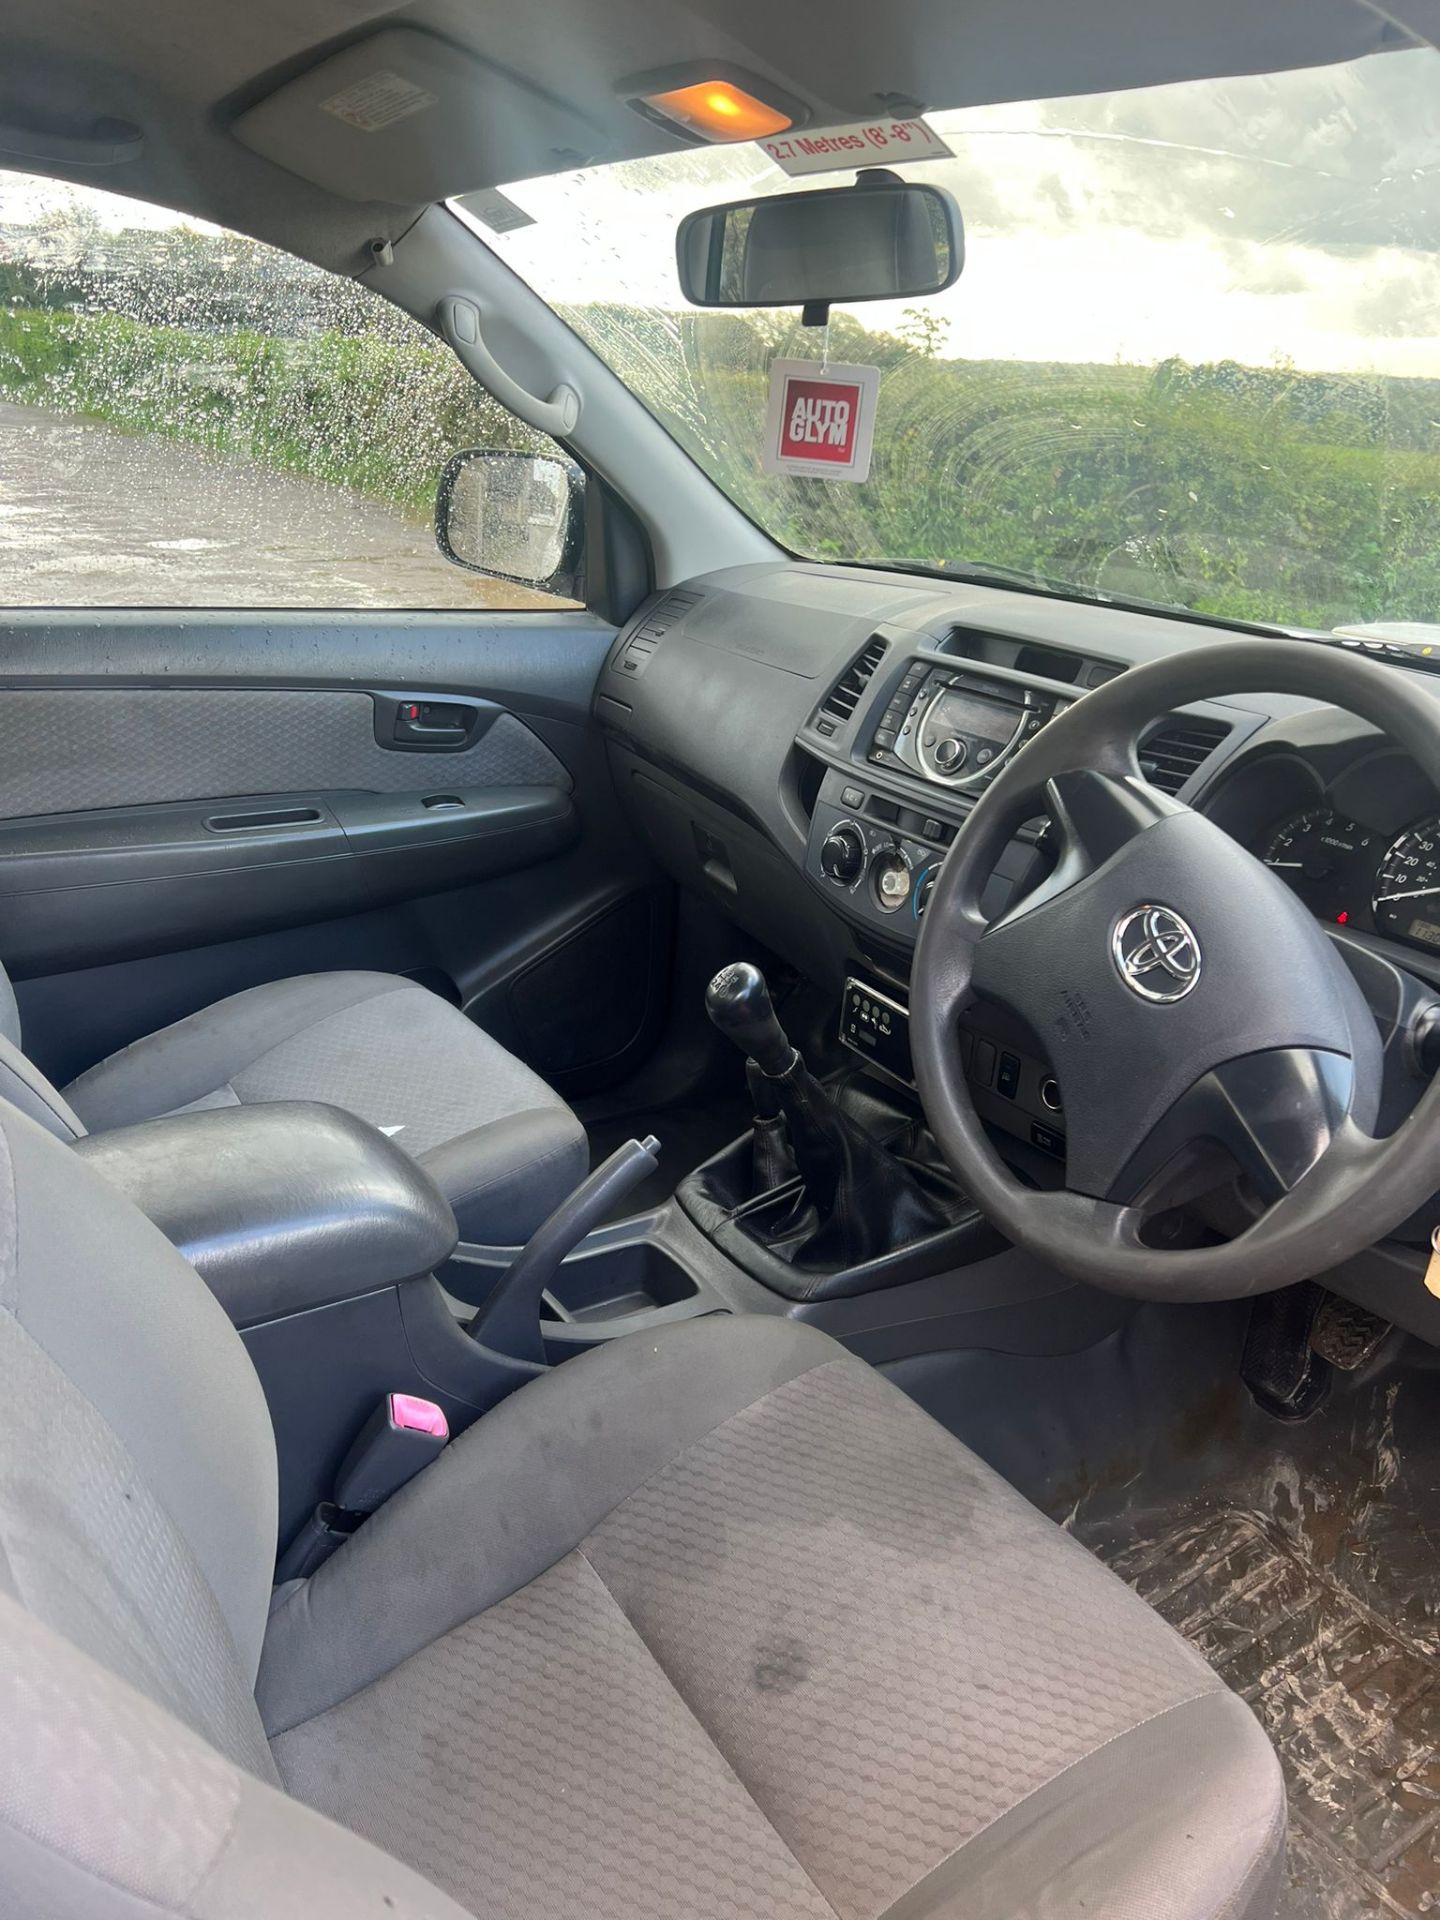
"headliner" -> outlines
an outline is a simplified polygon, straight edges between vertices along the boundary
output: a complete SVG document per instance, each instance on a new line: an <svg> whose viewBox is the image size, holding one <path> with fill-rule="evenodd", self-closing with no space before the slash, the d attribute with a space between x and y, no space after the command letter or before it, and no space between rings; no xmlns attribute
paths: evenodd
<svg viewBox="0 0 1440 1920"><path fill-rule="evenodd" d="M257 236L331 267L358 272L374 237L397 238L420 209L340 198L250 151L230 131L238 114L322 56L390 24L425 28L549 95L577 119L576 143L589 159L618 160L676 145L627 108L614 89L627 75L692 60L729 63L777 83L809 104L816 126L867 118L887 93L934 108L1065 96L1223 74L1274 71L1349 59L1412 41L1361 0L869 0L546 0L425 0L399 11L358 0L8 0L0 46L0 165L39 171L152 200ZM103 115L133 121L145 131L140 157L105 168L30 164L4 155L5 125L78 128ZM501 141L487 179L447 179L444 191L460 192L537 171L532 151L507 158ZM577 164L575 152L554 151L556 170Z"/></svg>

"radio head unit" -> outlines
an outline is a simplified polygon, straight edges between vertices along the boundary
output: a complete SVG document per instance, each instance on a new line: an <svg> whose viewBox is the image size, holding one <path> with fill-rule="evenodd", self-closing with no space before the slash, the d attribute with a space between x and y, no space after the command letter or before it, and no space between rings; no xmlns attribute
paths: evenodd
<svg viewBox="0 0 1440 1920"><path fill-rule="evenodd" d="M995 681L977 674L912 662L898 685L875 730L867 755L872 764L905 769L932 783L960 791L977 790L993 777L1018 748L1071 701L1012 682Z"/></svg>

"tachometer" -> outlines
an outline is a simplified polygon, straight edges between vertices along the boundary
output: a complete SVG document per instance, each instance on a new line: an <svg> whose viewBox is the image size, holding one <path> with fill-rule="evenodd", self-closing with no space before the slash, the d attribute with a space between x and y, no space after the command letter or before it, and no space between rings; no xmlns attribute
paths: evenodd
<svg viewBox="0 0 1440 1920"><path fill-rule="evenodd" d="M1318 916L1344 923L1363 900L1363 856L1375 840L1372 830L1325 807L1314 807L1289 817L1274 828L1259 857L1283 878Z"/></svg>
<svg viewBox="0 0 1440 1920"><path fill-rule="evenodd" d="M1402 834L1385 853L1376 883L1374 914L1377 929L1392 936L1440 949L1440 819L1429 818Z"/></svg>

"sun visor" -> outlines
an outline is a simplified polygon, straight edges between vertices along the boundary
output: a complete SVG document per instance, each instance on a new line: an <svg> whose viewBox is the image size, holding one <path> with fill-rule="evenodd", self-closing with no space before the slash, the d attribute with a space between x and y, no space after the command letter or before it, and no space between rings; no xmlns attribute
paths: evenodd
<svg viewBox="0 0 1440 1920"><path fill-rule="evenodd" d="M579 165L590 129L578 113L457 47L412 28L390 28L334 54L291 80L240 116L232 130L246 146L302 178L350 200L417 205L516 178Z"/></svg>

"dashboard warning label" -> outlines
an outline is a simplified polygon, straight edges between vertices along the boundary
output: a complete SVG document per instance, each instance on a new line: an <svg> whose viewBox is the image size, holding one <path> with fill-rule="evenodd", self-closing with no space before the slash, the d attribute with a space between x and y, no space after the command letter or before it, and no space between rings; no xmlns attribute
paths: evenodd
<svg viewBox="0 0 1440 1920"><path fill-rule="evenodd" d="M765 471L860 482L869 477L880 371L875 367L778 359L771 366L767 429L762 464Z"/></svg>

